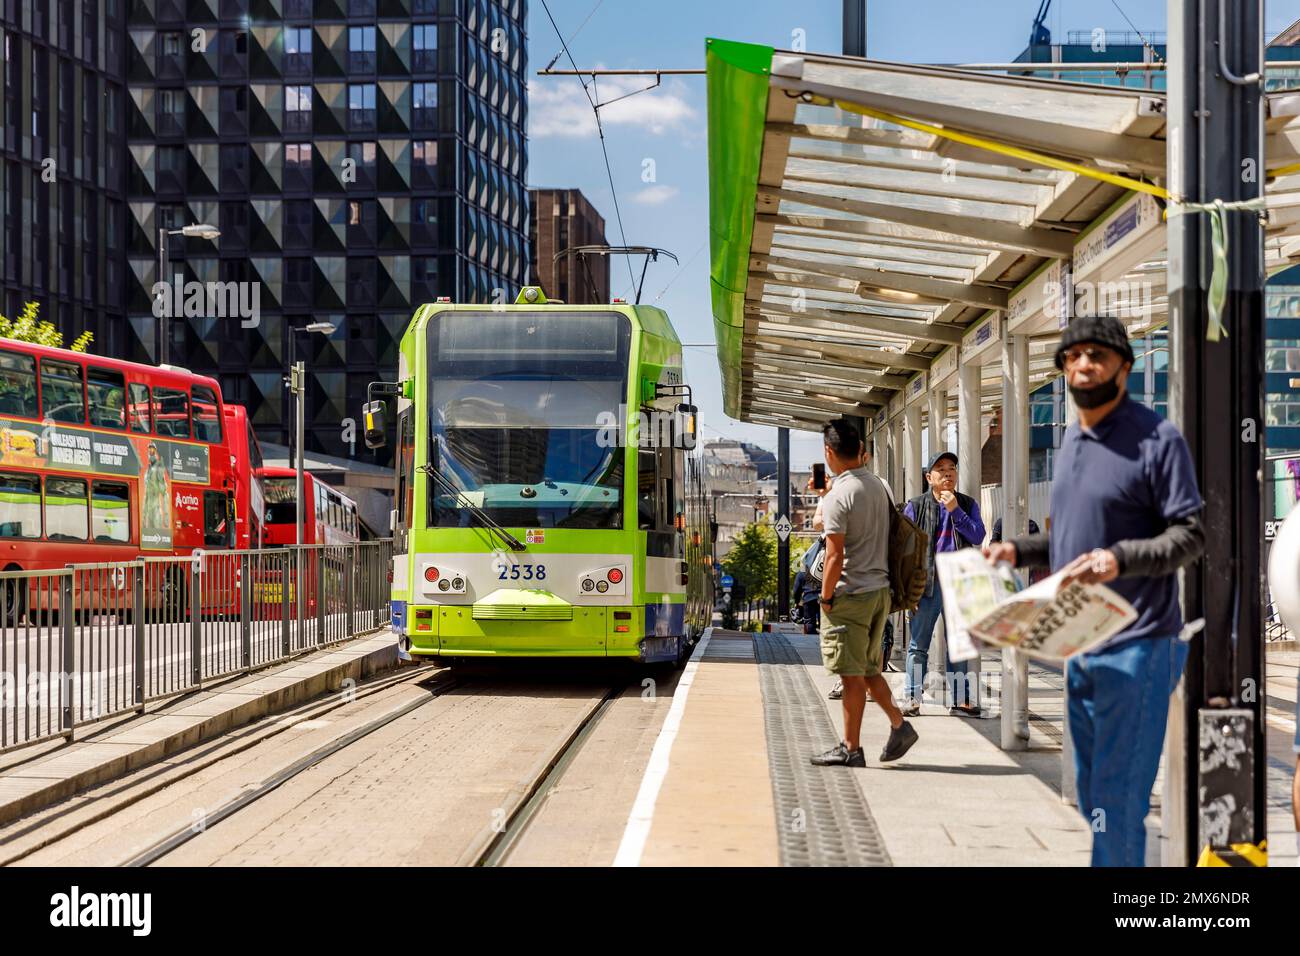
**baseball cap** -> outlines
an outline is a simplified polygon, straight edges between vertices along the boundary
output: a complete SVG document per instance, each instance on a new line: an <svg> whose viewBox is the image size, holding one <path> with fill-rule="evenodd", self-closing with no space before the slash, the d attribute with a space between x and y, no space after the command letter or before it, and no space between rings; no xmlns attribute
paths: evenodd
<svg viewBox="0 0 1300 956"><path fill-rule="evenodd" d="M958 465L958 458L956 454L950 451L944 451L935 455L925 469L926 473L933 471L940 461L946 459L951 461L955 467Z"/></svg>
<svg viewBox="0 0 1300 956"><path fill-rule="evenodd" d="M1128 340L1127 330L1120 320L1111 316L1097 316L1093 317L1078 317L1072 320L1062 334L1061 340L1055 355L1055 366L1059 370L1064 368L1064 353L1070 348L1081 343L1090 342L1109 347L1121 355L1126 362L1133 363L1135 358Z"/></svg>

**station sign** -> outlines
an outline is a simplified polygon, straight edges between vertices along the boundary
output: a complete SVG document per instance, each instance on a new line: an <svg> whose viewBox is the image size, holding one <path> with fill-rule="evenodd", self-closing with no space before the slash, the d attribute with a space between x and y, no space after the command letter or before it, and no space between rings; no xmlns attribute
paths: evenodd
<svg viewBox="0 0 1300 956"><path fill-rule="evenodd" d="M1057 259L1050 262L1032 276L1018 289L1010 295L1006 317L1006 329L1009 334L1023 331L1028 332L1059 328L1068 320L1068 282L1069 272L1063 260ZM1041 319L1050 320L1041 324L1044 328L1039 328Z"/></svg>
<svg viewBox="0 0 1300 956"><path fill-rule="evenodd" d="M950 346L934 359L928 374L931 388L941 387L949 377L956 374L958 365L959 351L958 346Z"/></svg>
<svg viewBox="0 0 1300 956"><path fill-rule="evenodd" d="M1001 323L999 312L989 313L981 320L974 324L964 336L961 345L961 358L963 362L970 362L985 354L1001 341Z"/></svg>
<svg viewBox="0 0 1300 956"><path fill-rule="evenodd" d="M734 586L734 577L729 574L723 574L720 579L720 583L723 588L730 588Z"/></svg>
<svg viewBox="0 0 1300 956"><path fill-rule="evenodd" d="M921 371L907 383L904 391L905 397L905 404L909 406L923 399L926 393L926 388L927 374Z"/></svg>
<svg viewBox="0 0 1300 956"><path fill-rule="evenodd" d="M1075 245L1073 253L1073 274L1076 290L1081 283L1101 278L1117 278L1129 272L1143 261L1159 253L1166 241L1161 211L1154 198L1147 193L1137 193L1113 210Z"/></svg>

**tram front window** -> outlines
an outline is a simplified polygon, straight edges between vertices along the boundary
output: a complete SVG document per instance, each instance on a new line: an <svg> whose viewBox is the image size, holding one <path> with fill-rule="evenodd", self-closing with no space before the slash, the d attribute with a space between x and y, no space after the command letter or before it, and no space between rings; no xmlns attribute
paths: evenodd
<svg viewBox="0 0 1300 956"><path fill-rule="evenodd" d="M429 481L429 525L442 527L473 526L477 522L466 502L485 511L492 520L509 527L570 528L621 528L625 450L611 424L625 409L630 325L625 317L615 313L453 313L442 313L429 324L429 461L459 494L439 482Z"/></svg>

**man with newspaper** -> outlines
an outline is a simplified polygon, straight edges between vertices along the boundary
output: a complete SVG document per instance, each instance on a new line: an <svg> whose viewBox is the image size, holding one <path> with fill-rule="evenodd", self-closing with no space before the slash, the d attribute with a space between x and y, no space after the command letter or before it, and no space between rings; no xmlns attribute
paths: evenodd
<svg viewBox="0 0 1300 956"><path fill-rule="evenodd" d="M1079 807L1093 829L1093 866L1143 866L1145 861L1145 819L1163 745L1169 698L1186 664L1187 646L1179 638L1182 627L1176 571L1202 555L1205 537L1199 516L1203 507L1188 446L1174 425L1128 397L1125 385L1134 360L1124 325L1114 317L1079 317L1066 328L1056 354L1056 366L1063 370L1080 418L1066 432L1054 468L1051 501L1052 526L1049 534L1011 539L985 548L988 560L1026 567L1050 565L1053 572L1064 571L1062 583L1106 584L1133 606L1137 619L1106 642L1068 659L1069 719L1074 750Z"/></svg>

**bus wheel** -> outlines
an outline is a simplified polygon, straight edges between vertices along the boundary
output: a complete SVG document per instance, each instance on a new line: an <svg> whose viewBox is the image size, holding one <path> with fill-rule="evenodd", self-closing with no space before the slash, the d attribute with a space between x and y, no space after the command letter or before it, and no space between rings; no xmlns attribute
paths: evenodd
<svg viewBox="0 0 1300 956"><path fill-rule="evenodd" d="M27 590L27 582L23 579L9 579L4 582L3 605L3 624L8 625L16 625L22 622L26 612Z"/></svg>

